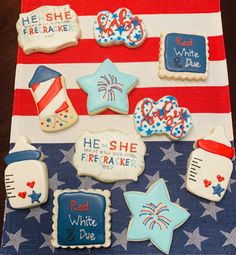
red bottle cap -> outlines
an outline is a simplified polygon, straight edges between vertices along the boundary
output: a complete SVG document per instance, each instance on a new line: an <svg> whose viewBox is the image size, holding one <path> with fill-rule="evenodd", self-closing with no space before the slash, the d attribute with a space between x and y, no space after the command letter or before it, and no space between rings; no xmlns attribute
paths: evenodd
<svg viewBox="0 0 236 255"><path fill-rule="evenodd" d="M200 148L209 152L223 156L228 158L231 159L234 157L234 153L235 153L234 149L224 144L216 142L216 141L200 139L201 140L198 140L196 144L198 148Z"/></svg>

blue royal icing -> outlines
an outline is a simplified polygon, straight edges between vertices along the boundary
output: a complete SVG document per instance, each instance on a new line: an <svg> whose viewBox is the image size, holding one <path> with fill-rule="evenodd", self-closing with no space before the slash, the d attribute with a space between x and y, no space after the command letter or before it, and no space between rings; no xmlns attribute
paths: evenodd
<svg viewBox="0 0 236 255"><path fill-rule="evenodd" d="M41 193L37 193L34 191L33 190L32 194L31 194L27 196L31 198L31 203L34 204L35 202L40 203L40 201Z"/></svg>
<svg viewBox="0 0 236 255"><path fill-rule="evenodd" d="M168 254L170 249L174 230L182 225L190 216L190 215L186 210L170 201L169 194L167 188L163 179L159 179L148 189L146 193L129 191L131 192L125 192L124 195L127 205L132 215L132 218L129 224L127 236L127 241L140 241L149 240L159 249L164 253Z"/></svg>
<svg viewBox="0 0 236 255"><path fill-rule="evenodd" d="M167 134L171 139L175 140L179 140L185 137L192 127L192 122L191 115L188 109L186 108L179 107L176 99L172 96L165 96L156 102L149 98L145 98L138 103L135 109L134 114L134 120L136 129L139 134L144 137L153 135L154 134Z"/></svg>
<svg viewBox="0 0 236 255"><path fill-rule="evenodd" d="M164 55L165 61L165 66L168 71L175 72L179 72L202 73L206 73L207 69L207 61L206 40L204 36L192 35L173 33L169 33L171 34L166 35L165 42L165 51Z"/></svg>
<svg viewBox="0 0 236 255"><path fill-rule="evenodd" d="M24 151L14 152L7 155L4 159L5 163L8 165L12 163L27 160L40 160L42 153L40 151L32 150L26 150Z"/></svg>
<svg viewBox="0 0 236 255"><path fill-rule="evenodd" d="M59 245L71 246L86 245L105 244L105 219L106 201L105 197L99 194L89 193L80 191L78 192L64 192L58 196L58 224L57 231L58 235L57 237Z"/></svg>
<svg viewBox="0 0 236 255"><path fill-rule="evenodd" d="M44 82L54 78L62 76L60 73L45 66L39 66L36 70L33 77L29 83L29 88L30 88L35 84Z"/></svg>
<svg viewBox="0 0 236 255"><path fill-rule="evenodd" d="M129 110L128 94L136 84L139 79L135 76L124 73L119 72L115 65L107 58L100 66L97 71L93 74L88 76L78 78L77 81L81 89L83 89L88 95L88 103L87 101L88 112L91 114L95 114L107 109L108 108L112 110L120 113L127 114Z"/></svg>

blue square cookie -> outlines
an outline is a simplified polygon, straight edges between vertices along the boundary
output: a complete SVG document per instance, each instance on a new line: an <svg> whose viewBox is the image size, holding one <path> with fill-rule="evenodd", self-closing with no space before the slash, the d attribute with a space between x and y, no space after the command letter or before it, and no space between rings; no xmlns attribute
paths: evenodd
<svg viewBox="0 0 236 255"><path fill-rule="evenodd" d="M54 203L53 230L53 239L52 243L54 247L70 248L99 247L103 246L106 247L110 245L110 233L109 235L110 228L110 200L109 198L110 194L108 191L94 190L67 190L63 191L56 191L54 195L55 197Z"/></svg>
<svg viewBox="0 0 236 255"><path fill-rule="evenodd" d="M171 34L162 35L161 41L160 60L160 70L159 74L161 78L186 79L196 79L198 80L207 78L208 68L208 41L206 37L198 35L194 35L174 33L169 33Z"/></svg>

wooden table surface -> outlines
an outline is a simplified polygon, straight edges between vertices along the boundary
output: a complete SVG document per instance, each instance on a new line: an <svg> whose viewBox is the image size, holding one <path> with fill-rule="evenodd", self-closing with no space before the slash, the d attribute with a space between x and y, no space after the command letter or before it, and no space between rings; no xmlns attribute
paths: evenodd
<svg viewBox="0 0 236 255"><path fill-rule="evenodd" d="M4 173L5 165L3 161L3 158L8 152L11 121L11 114L12 110L15 72L17 48L17 34L15 29L15 25L17 21L20 10L20 0L1 0L0 5L0 33L1 37L0 41L1 45L0 50L0 100L1 104L0 111L0 170L1 168L0 177L0 192L1 196L0 211L0 232L1 234L3 216L5 195L4 178ZM233 113L234 135L236 134L236 48L235 50L236 42L236 24L235 20L236 6L232 1L222 0L222 15L226 49L228 64L231 98L231 104Z"/></svg>

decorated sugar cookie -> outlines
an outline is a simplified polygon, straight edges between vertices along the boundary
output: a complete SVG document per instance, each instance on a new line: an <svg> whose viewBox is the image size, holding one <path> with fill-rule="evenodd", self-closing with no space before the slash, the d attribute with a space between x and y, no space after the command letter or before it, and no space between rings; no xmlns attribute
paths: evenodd
<svg viewBox="0 0 236 255"><path fill-rule="evenodd" d="M129 9L125 8L120 8L112 14L111 12L107 11L103 11L99 12L94 23L94 32L95 38L99 45L105 47L109 46L114 45L124 44L126 47L133 48L140 46L144 41L147 35L147 32L143 21L137 16L133 15Z"/></svg>
<svg viewBox="0 0 236 255"><path fill-rule="evenodd" d="M27 55L36 52L41 52L48 53L55 52L64 48L76 45L78 44L78 40L81 35L77 14L70 8L70 5L66 5L62 6L43 6L30 12L21 14L17 23L18 39L19 44Z"/></svg>
<svg viewBox="0 0 236 255"><path fill-rule="evenodd" d="M116 112L123 114L127 114L129 110L129 105L128 96L129 92L133 89L137 82L138 78L129 74L124 73L120 72L112 62L107 58L100 66L95 73L91 75L78 78L77 81L81 89L85 91L88 95L88 99L87 103L88 113L92 115L97 114L107 109L110 109Z"/></svg>
<svg viewBox="0 0 236 255"><path fill-rule="evenodd" d="M22 136L17 139L15 146L13 148L5 158L5 162L7 165L5 172L5 183L6 193L10 204L12 208L16 209L29 208L33 207L38 206L46 202L48 197L48 176L47 167L43 160L43 154L33 146L30 143L29 139Z"/></svg>
<svg viewBox="0 0 236 255"><path fill-rule="evenodd" d="M143 241L150 240L158 249L167 254L169 253L172 241L173 233L174 230L179 227L186 222L190 215L187 211L178 205L171 202L167 188L163 179L160 179L150 187L146 193L132 191L130 192L125 192L124 195L127 205L132 215L129 225L128 229L127 238L128 241Z"/></svg>
<svg viewBox="0 0 236 255"><path fill-rule="evenodd" d="M195 144L194 151L190 155L188 162L187 170L186 183L186 187L188 191L196 195L209 200L217 202L221 200L226 192L229 181L232 173L233 167L232 159L234 156L234 150L231 144L226 137L223 127L216 127L211 134L207 136L203 139L199 139Z"/></svg>
<svg viewBox="0 0 236 255"><path fill-rule="evenodd" d="M110 230L111 226L110 222L111 218L110 213L110 208L111 204L110 197L110 193L107 189L103 191L98 189L94 190L93 189L85 190L72 190L69 189L65 190L58 190L54 192L53 224L52 245L56 248L62 247L63 248L97 248L110 246L111 240L111 232Z"/></svg>
<svg viewBox="0 0 236 255"><path fill-rule="evenodd" d="M174 79L187 80L206 80L208 76L208 62L209 54L208 41L207 37L199 35L194 35L174 33L167 34L161 34L160 50L159 63L160 61L159 70L159 74L160 78Z"/></svg>
<svg viewBox="0 0 236 255"><path fill-rule="evenodd" d="M48 132L54 132L62 130L70 127L76 123L78 119L77 114L67 94L65 83L63 76L58 72L51 69L45 66L39 66L35 72L33 77L29 84L29 87L33 95L35 101L39 116L40 126L43 131Z"/></svg>
<svg viewBox="0 0 236 255"><path fill-rule="evenodd" d="M126 134L119 131L110 130L94 133L86 131L77 140L75 148L76 150L73 159L73 164L77 170L79 175L83 176L84 175L91 176L99 180L106 182L114 182L120 180L125 180L125 179L137 181L139 175L143 172L145 165L144 158L146 151L146 146L139 136Z"/></svg>
<svg viewBox="0 0 236 255"><path fill-rule="evenodd" d="M176 99L172 96L164 96L156 102L150 98L146 98L140 101L137 105L134 112L134 121L137 132L142 136L146 137L155 134L165 134L171 139L176 140L180 140L184 138L188 133L192 127L192 122L191 115L188 109L186 108L179 107Z"/></svg>

